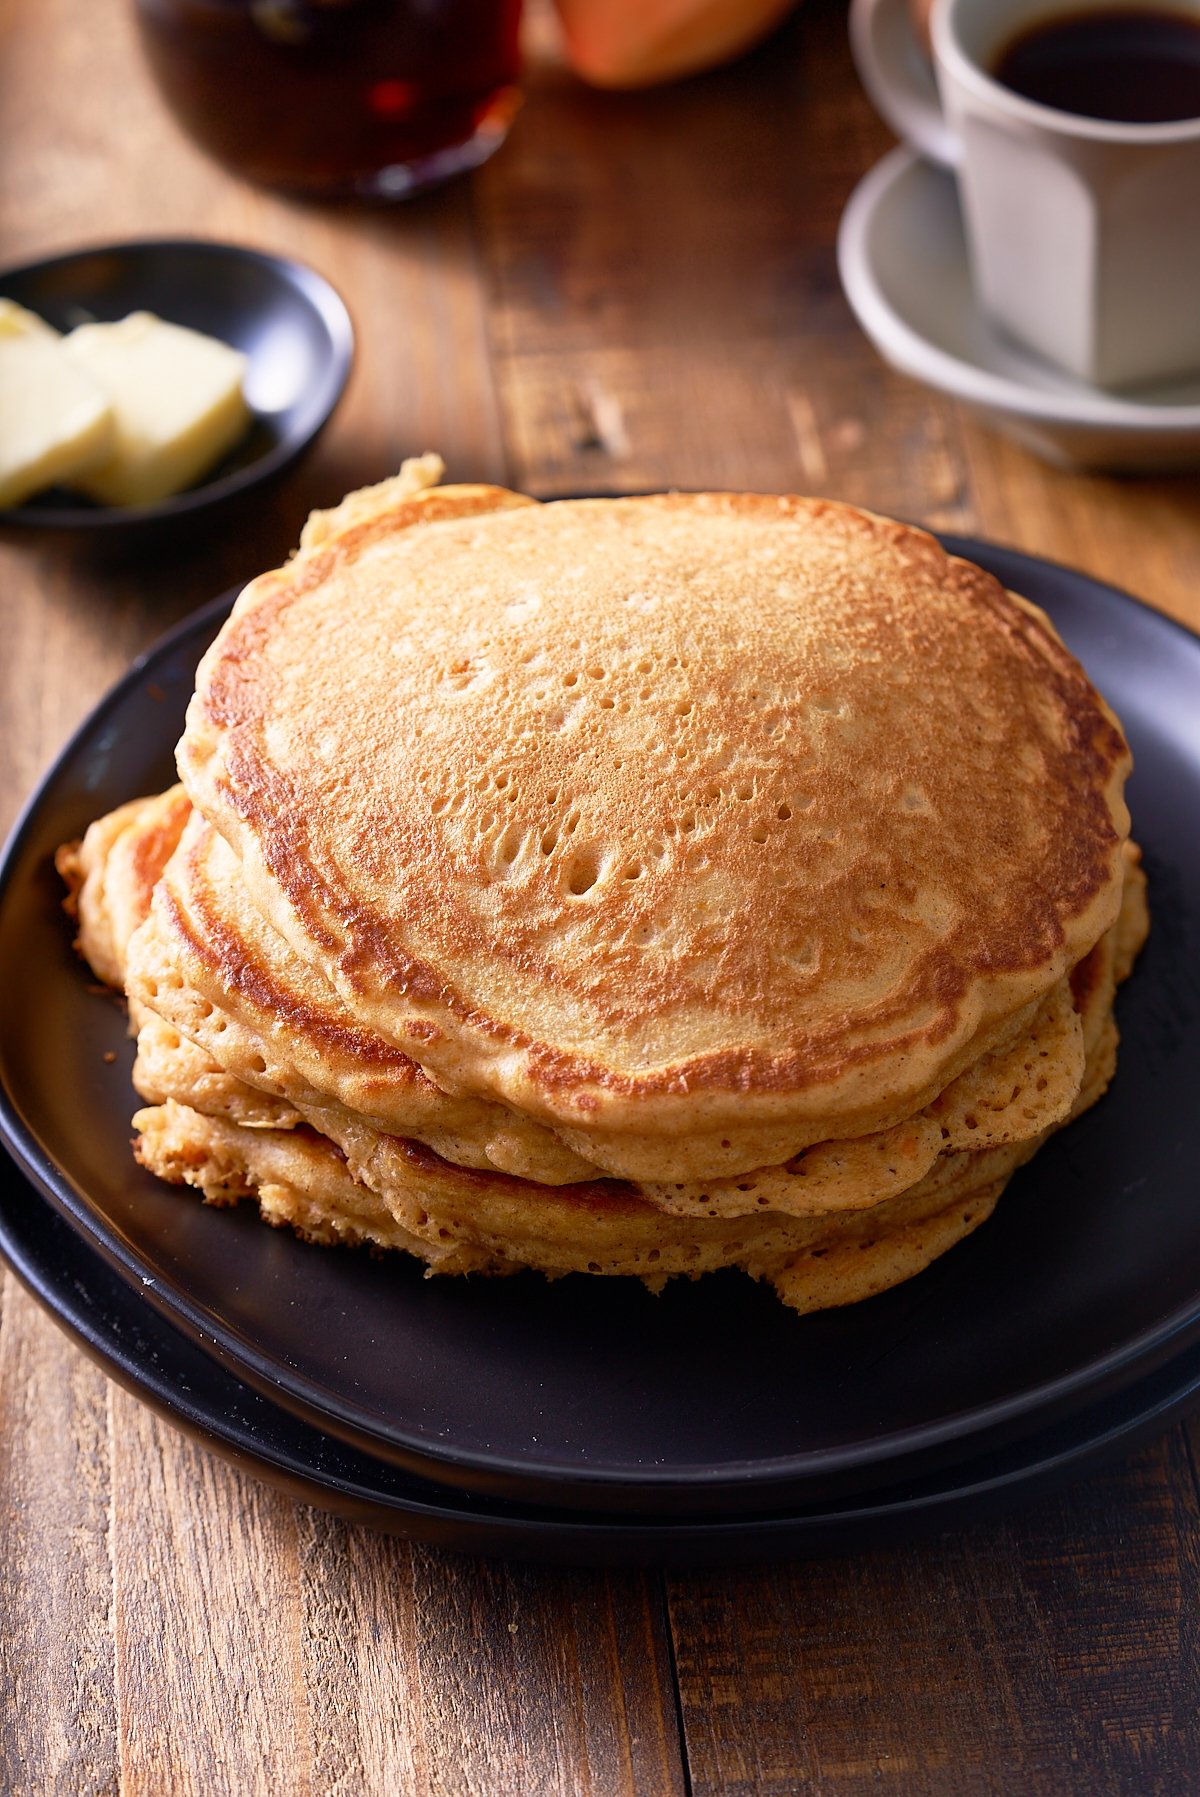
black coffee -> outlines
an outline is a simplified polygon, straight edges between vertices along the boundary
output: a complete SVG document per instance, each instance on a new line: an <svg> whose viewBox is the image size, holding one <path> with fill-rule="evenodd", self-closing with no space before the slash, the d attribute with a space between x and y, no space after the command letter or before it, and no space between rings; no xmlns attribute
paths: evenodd
<svg viewBox="0 0 1200 1797"><path fill-rule="evenodd" d="M1155 123L1200 118L1200 15L1126 7L1094 10L1050 19L1021 32L1003 49L991 68L995 78L1016 94L1055 109L1091 118L1130 123Z"/></svg>

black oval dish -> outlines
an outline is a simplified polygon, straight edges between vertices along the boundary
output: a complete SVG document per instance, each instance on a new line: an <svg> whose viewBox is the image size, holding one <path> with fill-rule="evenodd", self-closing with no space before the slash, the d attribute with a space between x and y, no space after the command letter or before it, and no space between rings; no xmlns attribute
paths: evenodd
<svg viewBox="0 0 1200 1797"><path fill-rule="evenodd" d="M225 341L248 356L245 395L254 417L250 433L202 483L170 499L148 506L106 507L54 489L0 513L0 526L102 538L107 545L153 537L222 508L282 476L310 447L330 417L345 387L353 356L353 329L344 303L325 279L304 265L248 248L212 240L140 240L81 250L0 272L0 296L12 299L64 332L91 320L110 322L142 309Z"/></svg>
<svg viewBox="0 0 1200 1797"><path fill-rule="evenodd" d="M916 1279L849 1310L799 1319L738 1274L674 1284L657 1299L629 1280L423 1280L415 1262L309 1247L241 1212L214 1211L142 1174L129 1158L130 1050L119 1005L89 992L60 914L51 851L108 806L166 783L195 664L228 602L191 619L134 667L68 746L28 807L0 874L0 1121L12 1152L58 1208L137 1290L205 1350L295 1415L413 1474L492 1499L614 1513L751 1514L887 1486L1041 1429L1144 1377L1200 1335L1200 1228L1196 1227L1200 1119L1193 1097L1200 1056L1200 640L1107 586L1010 551L949 540L1047 609L1124 718L1139 761L1130 800L1149 864L1156 926L1121 1003L1122 1067L1110 1095L1016 1177L992 1222Z"/></svg>
<svg viewBox="0 0 1200 1797"><path fill-rule="evenodd" d="M1050 1490L1154 1436L1195 1405L1200 1388L1200 1348L1193 1347L1137 1385L1022 1443L976 1458L945 1473L885 1488L866 1497L763 1516L653 1520L525 1507L471 1496L422 1482L314 1429L239 1382L147 1305L129 1285L86 1246L78 1232L11 1171L0 1183L0 1256L103 1371L202 1446L296 1499L352 1520L442 1548L571 1564L683 1564L718 1563L882 1544L933 1529L968 1525Z"/></svg>

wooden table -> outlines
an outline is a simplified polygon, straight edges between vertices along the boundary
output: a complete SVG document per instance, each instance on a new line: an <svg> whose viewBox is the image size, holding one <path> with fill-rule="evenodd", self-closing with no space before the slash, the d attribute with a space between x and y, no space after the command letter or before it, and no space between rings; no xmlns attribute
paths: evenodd
<svg viewBox="0 0 1200 1797"><path fill-rule="evenodd" d="M1200 1791L1197 1430L1181 1425L1130 1460L1001 1520L897 1549L698 1574L544 1570L427 1551L299 1506L208 1456L105 1380L8 1276L0 1329L0 1779L4 1792L640 1794L1075 1793ZM107 237L198 232L297 254L330 276L349 300L360 336L356 372L338 417L305 469L238 535L178 554L97 564L14 540L0 545L0 804L5 825L71 727L140 648L192 607L285 554L308 508L393 469L404 454L436 446L455 477L499 479L539 493L715 486L818 491L1080 564L1200 627L1200 489L1193 478L1125 480L1058 474L882 365L855 328L834 273L834 227L852 184L888 146L849 69L841 7L817 0L743 64L669 90L621 97L584 92L557 63L544 21L534 19L527 103L508 147L473 179L391 212L295 205L240 184L184 142L146 82L126 7L115 0L9 0L0 11L0 258L12 262Z"/></svg>

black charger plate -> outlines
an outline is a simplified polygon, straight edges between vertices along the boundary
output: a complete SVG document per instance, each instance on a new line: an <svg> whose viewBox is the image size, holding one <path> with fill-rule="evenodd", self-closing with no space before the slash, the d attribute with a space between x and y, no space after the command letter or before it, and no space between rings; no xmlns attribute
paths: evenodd
<svg viewBox="0 0 1200 1797"><path fill-rule="evenodd" d="M415 1475L506 1502L617 1512L755 1514L891 1484L1039 1430L1138 1381L1200 1336L1200 1118L1193 1098L1200 1048L1200 640L1089 578L992 546L949 540L1047 608L1124 718L1139 761L1130 797L1151 872L1155 930L1119 1008L1124 1038L1120 1076L1103 1104L1050 1144L1012 1184L992 1222L917 1279L851 1310L798 1319L738 1274L673 1285L657 1300L626 1280L423 1280L415 1262L310 1248L242 1213L215 1212L141 1174L129 1159L130 1051L119 1006L89 993L59 911L51 850L112 804L166 783L196 660L227 607L223 600L182 626L132 669L67 748L33 799L0 872L0 1125L16 1158L60 1210L151 1304L240 1377L307 1422Z"/></svg>
<svg viewBox="0 0 1200 1797"><path fill-rule="evenodd" d="M647 1519L527 1507L453 1491L423 1482L309 1426L238 1381L153 1310L84 1242L80 1234L12 1170L0 1176L0 1255L103 1371L206 1448L293 1497L353 1520L441 1548L563 1563L644 1564L717 1563L874 1545L978 1521L1076 1478L1159 1433L1200 1402L1200 1346L1194 1346L1135 1386L1020 1444L982 1455L959 1467L854 1499L754 1517Z"/></svg>

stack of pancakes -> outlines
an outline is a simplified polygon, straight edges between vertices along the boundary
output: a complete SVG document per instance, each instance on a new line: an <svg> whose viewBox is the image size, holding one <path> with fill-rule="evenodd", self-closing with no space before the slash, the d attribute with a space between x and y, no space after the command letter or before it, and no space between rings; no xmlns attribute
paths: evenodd
<svg viewBox="0 0 1200 1797"><path fill-rule="evenodd" d="M127 992L137 1038L138 1160L220 1204L247 1197L309 1238L406 1248L435 1272L582 1271L663 1279L736 1265L802 1311L859 1300L917 1272L986 1218L1014 1169L1104 1091L1116 1064L1112 998L1146 934L1144 887L1121 793L1130 761L1119 725L1041 613L919 531L828 502L740 494L537 503L495 487L435 487L432 459L312 520L293 562L251 583L201 666L178 755L181 787L114 812L60 854L92 968Z"/></svg>

